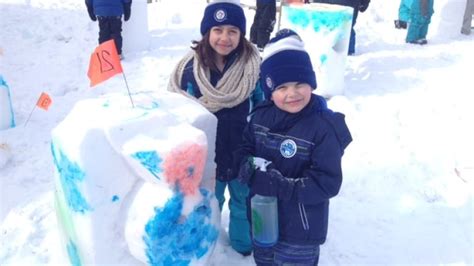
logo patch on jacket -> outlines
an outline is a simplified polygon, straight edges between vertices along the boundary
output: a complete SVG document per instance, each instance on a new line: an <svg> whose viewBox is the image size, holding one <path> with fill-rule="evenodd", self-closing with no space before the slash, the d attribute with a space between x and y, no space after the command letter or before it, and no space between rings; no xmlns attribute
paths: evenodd
<svg viewBox="0 0 474 266"><path fill-rule="evenodd" d="M290 139L287 139L283 141L280 146L280 152L282 156L286 158L290 158L294 156L296 154L297 150L297 147L296 142Z"/></svg>

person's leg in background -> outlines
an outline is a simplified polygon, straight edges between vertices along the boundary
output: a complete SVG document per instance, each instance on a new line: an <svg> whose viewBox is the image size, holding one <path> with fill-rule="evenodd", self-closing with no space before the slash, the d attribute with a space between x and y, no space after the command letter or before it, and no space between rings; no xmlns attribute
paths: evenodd
<svg viewBox="0 0 474 266"><path fill-rule="evenodd" d="M348 55L353 55L355 52L356 37L356 33L354 29L354 25L355 26L358 14L358 10L354 10L352 24L350 36L348 52Z"/></svg>
<svg viewBox="0 0 474 266"><path fill-rule="evenodd" d="M466 4L461 31L462 34L469 35L471 32L471 28L472 18L474 11L474 0L466 0Z"/></svg>
<svg viewBox="0 0 474 266"><path fill-rule="evenodd" d="M121 34L122 28L122 20L121 16L117 16L115 17L110 17L110 37L114 39L117 50L117 52L120 56L122 53L122 38Z"/></svg>
<svg viewBox="0 0 474 266"><path fill-rule="evenodd" d="M100 44L111 39L110 20L109 22L110 17L106 17L100 16L98 17L99 31L99 38L98 40L99 44Z"/></svg>

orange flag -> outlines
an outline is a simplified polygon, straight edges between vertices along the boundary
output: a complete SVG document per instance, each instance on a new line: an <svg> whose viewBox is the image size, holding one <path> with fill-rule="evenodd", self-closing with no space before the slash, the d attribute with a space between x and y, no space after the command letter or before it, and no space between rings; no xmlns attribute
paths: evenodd
<svg viewBox="0 0 474 266"><path fill-rule="evenodd" d="M118 56L114 40L112 39L99 45L91 55L88 73L88 76L90 80L90 87L94 86L106 80L119 73L123 72L119 56Z"/></svg>
<svg viewBox="0 0 474 266"><path fill-rule="evenodd" d="M52 100L50 96L46 93L42 92L38 100L36 105L40 108L45 110L47 111L49 107L52 103Z"/></svg>

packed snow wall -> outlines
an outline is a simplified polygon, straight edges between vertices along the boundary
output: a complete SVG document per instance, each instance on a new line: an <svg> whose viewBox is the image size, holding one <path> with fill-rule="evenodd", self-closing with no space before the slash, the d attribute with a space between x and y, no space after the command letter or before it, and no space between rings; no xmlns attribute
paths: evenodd
<svg viewBox="0 0 474 266"><path fill-rule="evenodd" d="M67 116L52 132L52 152L55 168L55 207L67 256L72 265L116 265L120 264L133 265L204 265L212 252L218 236L220 221L219 207L214 195L214 149L217 119L198 103L181 95L165 92L159 94L143 93L133 95L134 107L127 95L117 94L108 95L98 99L89 99L78 102Z"/></svg>

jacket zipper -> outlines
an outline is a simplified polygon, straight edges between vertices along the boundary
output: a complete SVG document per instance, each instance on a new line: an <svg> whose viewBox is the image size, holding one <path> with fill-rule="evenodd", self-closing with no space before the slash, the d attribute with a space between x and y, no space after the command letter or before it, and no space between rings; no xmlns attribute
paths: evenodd
<svg viewBox="0 0 474 266"><path fill-rule="evenodd" d="M306 213L304 205L300 203L298 203L299 211L302 224L304 230L307 231L309 230L309 224L308 222Z"/></svg>

